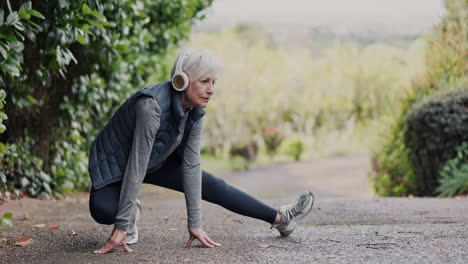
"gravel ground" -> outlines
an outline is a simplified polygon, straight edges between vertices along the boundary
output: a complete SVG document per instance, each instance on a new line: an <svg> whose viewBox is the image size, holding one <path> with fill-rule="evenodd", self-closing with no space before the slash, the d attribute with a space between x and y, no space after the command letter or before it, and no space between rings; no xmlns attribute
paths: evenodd
<svg viewBox="0 0 468 264"><path fill-rule="evenodd" d="M182 194L146 184L139 195L143 205L143 213L139 224L140 241L131 247L135 252L125 253L119 248L106 255L96 255L91 252L104 244L110 234L112 227L96 224L88 213L88 193L77 194L61 200L47 200L25 199L10 202L0 206L0 214L11 211L14 215L13 228L0 228L0 263L318 263L468 263L468 198L374 198L367 181L370 160L365 156L345 156L287 164L276 164L246 172L232 173L220 177L275 207L288 202L304 190L311 189L315 194L316 202L310 215L301 221L294 233L289 237L283 238L266 223L230 212L218 206L207 203L203 203L204 229L212 239L222 244L220 248L210 249L204 248L196 241L191 248L183 248L188 236L186 229L185 203ZM13 245L23 237L32 238L32 244L26 247ZM47 229L55 224L59 229Z"/></svg>

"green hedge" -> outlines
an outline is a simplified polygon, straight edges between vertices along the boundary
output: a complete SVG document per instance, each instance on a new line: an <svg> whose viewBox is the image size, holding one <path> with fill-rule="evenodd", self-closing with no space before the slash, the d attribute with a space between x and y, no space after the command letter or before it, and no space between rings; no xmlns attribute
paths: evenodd
<svg viewBox="0 0 468 264"><path fill-rule="evenodd" d="M150 0L128 1L94 0L57 0L39 1L7 0L0 3L0 132L5 131L0 137L0 181L0 198L7 198L12 193L19 195L25 193L34 196L51 196L74 190L87 190L90 185L87 169L87 157L91 143L95 136L126 97L145 85L156 80L167 79L170 69L166 59L180 43L188 38L194 20L204 18L199 12L210 5L213 0Z"/></svg>
<svg viewBox="0 0 468 264"><path fill-rule="evenodd" d="M447 127L433 127L427 124L426 128L431 130L422 132L424 139L418 139L419 134L414 132L415 124L410 125L408 121L414 119L412 110L415 110L414 105L420 105L433 97L438 97L451 91L460 91L467 90L468 84L468 61L465 56L468 48L468 11L468 0L446 0L445 5L448 12L439 25L435 27L433 32L428 38L428 44L426 52L426 72L424 78L414 80L412 92L403 101L401 110L394 120L382 134L382 143L373 150L373 160L374 188L377 194L383 196L433 195L437 184L438 175L436 169L440 169L455 151L455 145L447 146L449 138L445 138L439 143L432 138L428 141L432 146L422 146L423 142L427 142L427 133L438 128L440 141L444 133L452 133L452 126L462 127L464 124L454 123L447 124L446 120L439 120L446 123ZM432 116L428 114L421 121L438 119L437 113ZM436 147L432 145L440 144L445 153L434 153ZM429 163L427 156L434 155L434 163ZM427 170L423 166L430 166ZM431 171L429 175L427 171Z"/></svg>
<svg viewBox="0 0 468 264"><path fill-rule="evenodd" d="M410 151L410 160L415 176L415 195L435 195L435 191L439 184L440 171L446 162L456 156L456 147L468 140L468 91L463 91L449 94L441 97L432 98L424 102L419 103L414 106L407 118L407 129L405 135L405 143Z"/></svg>

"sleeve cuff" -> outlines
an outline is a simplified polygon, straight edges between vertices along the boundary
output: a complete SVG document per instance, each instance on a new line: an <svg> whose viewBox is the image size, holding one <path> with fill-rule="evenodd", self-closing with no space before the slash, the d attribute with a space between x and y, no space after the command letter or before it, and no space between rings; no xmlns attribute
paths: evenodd
<svg viewBox="0 0 468 264"><path fill-rule="evenodd" d="M116 221L114 224L115 227L125 231L126 232L128 232L129 227L129 223L124 222Z"/></svg>
<svg viewBox="0 0 468 264"><path fill-rule="evenodd" d="M199 209L189 209L187 210L188 228L201 228L202 226L201 214L201 210Z"/></svg>

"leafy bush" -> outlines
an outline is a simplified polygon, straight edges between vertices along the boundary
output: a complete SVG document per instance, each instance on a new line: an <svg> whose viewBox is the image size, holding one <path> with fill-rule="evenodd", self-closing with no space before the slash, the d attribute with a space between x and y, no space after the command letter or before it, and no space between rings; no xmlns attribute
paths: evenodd
<svg viewBox="0 0 468 264"><path fill-rule="evenodd" d="M437 96L441 96L451 91L464 91L468 86L468 67L466 57L466 51L468 47L468 25L465 21L468 21L468 0L446 0L447 15L434 30L429 39L426 54L426 72L424 78L414 80L412 90L403 101L400 112L390 125L391 129L384 130L383 142L373 150L374 187L377 194L387 196L402 196L411 194L432 195L437 184L437 178L433 174L428 180L428 184L424 182L428 176L422 176L421 162L416 160L419 155L429 155L429 153L412 153L419 150L414 144L420 145L415 133L409 138L407 133L409 126L407 119L411 112L413 105ZM440 169L441 163L451 157L445 156L429 170L434 171L436 167ZM463 124L455 123L438 132L445 133L451 130L450 126L454 125L458 127ZM446 148L442 146L447 151L455 151L453 146ZM458 145L462 137L458 136ZM461 116L457 122L464 120ZM424 165L429 161L424 160ZM447 155L446 151L443 155Z"/></svg>
<svg viewBox="0 0 468 264"><path fill-rule="evenodd" d="M374 173L374 178L373 180L375 193L380 196L404 196L408 194L413 193L415 189L413 183L415 178L409 159L409 150L404 143L404 131L406 131L406 124L402 115L391 127L390 133L387 134L385 140L386 143L379 149L377 153L373 153L372 164L372 169Z"/></svg>
<svg viewBox="0 0 468 264"><path fill-rule="evenodd" d="M280 145L284 139L284 137L283 133L279 130L277 126L271 126L265 128L262 135L266 148L267 153L271 156L276 153L277 149Z"/></svg>
<svg viewBox="0 0 468 264"><path fill-rule="evenodd" d="M464 143L457 147L457 153L456 157L452 159L447 161L443 167L440 173L440 180L439 178L440 185L437 189L437 192L442 196L451 196L464 194L468 194L468 142L464 142Z"/></svg>
<svg viewBox="0 0 468 264"><path fill-rule="evenodd" d="M238 171L247 170L249 167L249 163L245 158L241 156L236 155L230 158L231 169L234 171Z"/></svg>
<svg viewBox="0 0 468 264"><path fill-rule="evenodd" d="M267 30L255 25L242 24L236 27L226 28L217 32L197 32L191 36L191 46L198 48L208 48L214 50L225 64L225 73L219 81L219 87L213 100L210 104L204 132L204 145L210 148L220 148L230 145L244 144L255 138L263 151L265 130L272 126L286 137L296 134L301 135L306 142L314 142L306 145L303 155L313 157L329 151L326 144L315 144L315 142L324 142L334 137L347 138L365 145L379 136L368 123L378 123L382 118L395 115L400 106L400 100L409 92L410 74L422 72L423 67L424 43L422 39L396 44L387 42L367 44L362 46L351 41L341 41L323 43L316 39L306 39L299 41L292 37L283 42L272 37ZM309 41L316 45L323 45L322 49L310 49ZM335 144L342 144L348 140L337 140ZM270 149L271 156L276 150Z"/></svg>
<svg viewBox="0 0 468 264"><path fill-rule="evenodd" d="M292 136L283 141L279 147L279 152L290 157L295 161L299 161L304 150L304 144L300 137L296 136Z"/></svg>
<svg viewBox="0 0 468 264"><path fill-rule="evenodd" d="M452 158L456 155L456 146L457 146L468 140L468 111L468 91L452 93L442 97L431 98L415 105L412 109L407 118L407 129L405 133L405 145L410 149L410 161L416 177L415 178L416 195L434 195L439 182L439 172L446 161Z"/></svg>
<svg viewBox="0 0 468 264"><path fill-rule="evenodd" d="M9 150L5 153L2 171L5 176L5 180L4 185L5 195L7 199L12 198L10 193L14 195L15 198L19 197L26 193L32 196L49 197L52 195L52 189L54 185L50 176L41 169L43 165L43 161L30 153L27 147L28 146L35 143L30 138L26 137L27 142L21 142L24 140L18 140L18 144L11 144Z"/></svg>
<svg viewBox="0 0 468 264"><path fill-rule="evenodd" d="M38 1L9 0L0 2L0 18L7 14L6 23L0 23L0 57L8 59L0 61L0 99L4 99L3 89L6 94L4 113L8 116L5 124L8 129L0 137L0 150L7 148L3 144L15 144L16 148L3 161L2 173L9 174L3 187L20 194L25 191L33 195L52 195L73 190L90 188L87 172L87 154L94 136L105 124L116 109L126 97L147 84L150 77L158 80L167 79L171 67L164 62L166 57L178 43L187 39L193 20L203 18L197 13L211 4L211 0L148 0L134 1L60 0ZM0 119L4 121L5 117L0 111ZM0 131L5 129L0 123Z"/></svg>
<svg viewBox="0 0 468 264"><path fill-rule="evenodd" d="M251 162L255 161L258 151L258 144L254 141L252 141L246 144L233 144L230 149L229 153L231 157L236 156L240 156L242 157L249 162Z"/></svg>

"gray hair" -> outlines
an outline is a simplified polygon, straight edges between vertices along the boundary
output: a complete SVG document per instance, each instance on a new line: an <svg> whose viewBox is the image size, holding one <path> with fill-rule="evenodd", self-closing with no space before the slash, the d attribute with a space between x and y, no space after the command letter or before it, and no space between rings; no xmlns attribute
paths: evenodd
<svg viewBox="0 0 468 264"><path fill-rule="evenodd" d="M223 66L219 59L212 52L208 50L202 49L192 49L186 48L178 53L171 71L171 80L173 76L176 68L177 62L182 54L186 55L182 65L182 71L186 73L189 77L189 80L197 80L202 76L218 78L218 76L223 72Z"/></svg>

